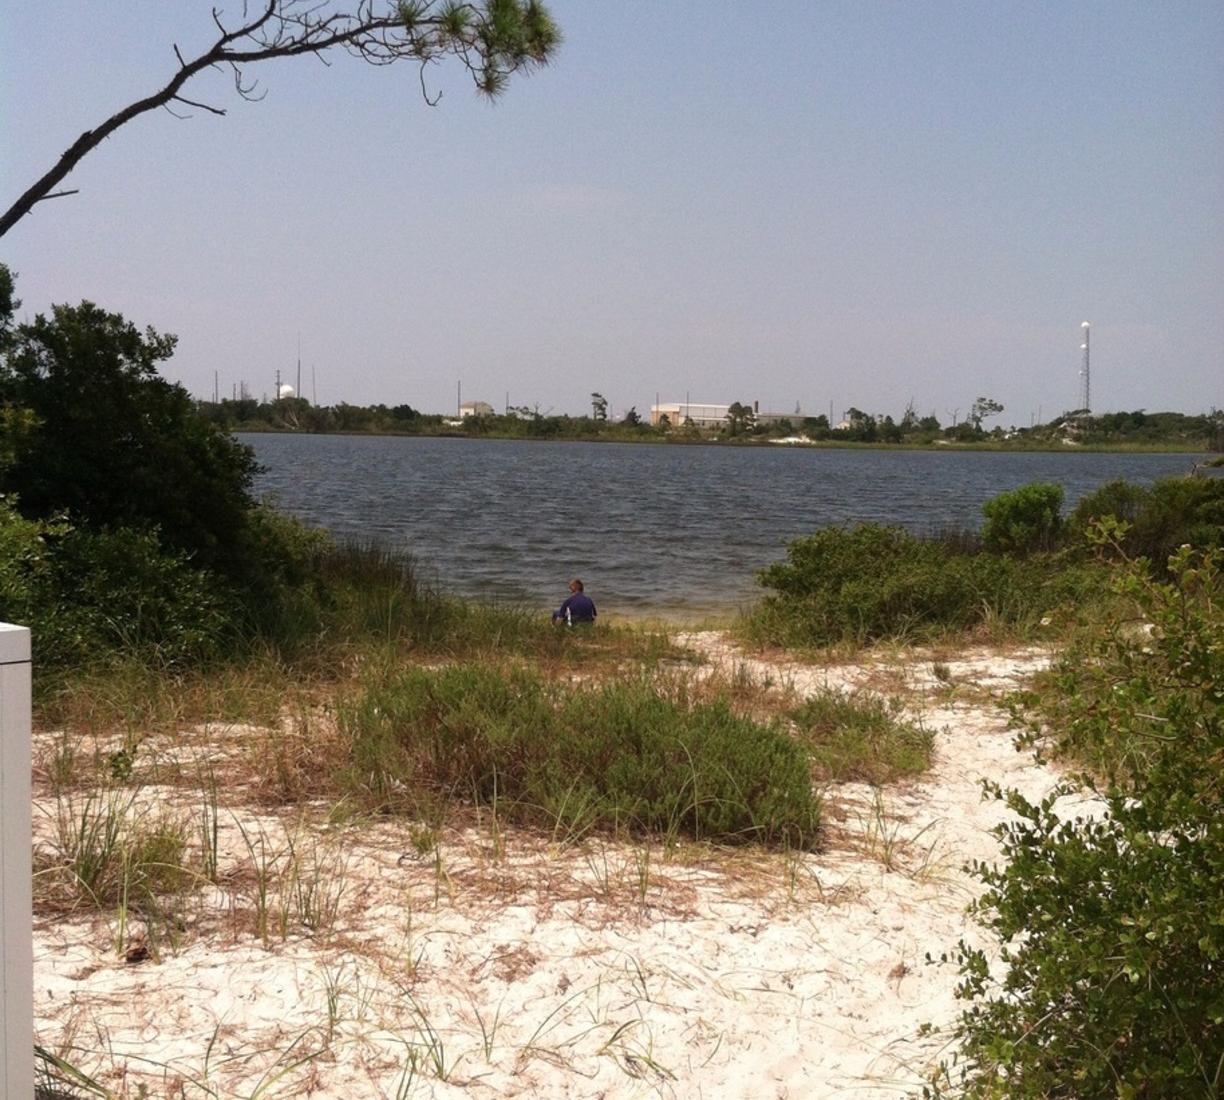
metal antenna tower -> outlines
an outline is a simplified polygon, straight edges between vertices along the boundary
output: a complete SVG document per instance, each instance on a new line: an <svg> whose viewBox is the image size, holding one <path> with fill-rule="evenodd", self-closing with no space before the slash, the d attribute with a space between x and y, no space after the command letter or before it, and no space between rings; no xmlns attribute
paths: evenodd
<svg viewBox="0 0 1224 1100"><path fill-rule="evenodd" d="M1090 322L1086 321L1081 324L1083 339L1081 346L1083 354L1080 376L1081 380L1081 398L1079 407L1086 412L1090 411L1091 394L1090 389Z"/></svg>

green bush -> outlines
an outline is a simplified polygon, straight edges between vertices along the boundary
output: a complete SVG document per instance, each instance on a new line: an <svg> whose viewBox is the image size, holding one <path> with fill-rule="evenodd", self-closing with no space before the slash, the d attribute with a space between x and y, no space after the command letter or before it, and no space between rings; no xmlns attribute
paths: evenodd
<svg viewBox="0 0 1224 1100"><path fill-rule="evenodd" d="M1136 637L1132 620L1085 636L1063 660L1042 695L1028 698L1031 735L1048 737L1055 751L1092 764L1094 771L1073 778L1061 792L1077 794L1073 818L1057 808L1054 795L1035 806L1015 792L1001 792L1020 819L1000 829L1005 865L976 869L987 888L976 910L1002 942L1005 973L992 973L985 952L962 947L962 995L972 1001L960 1022L962 1078L945 1066L943 1082L970 1097L1028 1099L1064 1096L1085 1100L1217 1100L1224 1089L1224 785L1224 579L1220 552L1199 555L1187 548L1174 555L1169 583L1152 580L1142 569L1127 567L1119 587L1137 619L1152 624L1151 633ZM1084 793L1100 800L1096 812L1085 815Z"/></svg>
<svg viewBox="0 0 1224 1100"><path fill-rule="evenodd" d="M1064 497L1063 487L1056 484L1035 482L999 494L981 506L986 521L982 531L983 544L989 552L1024 555L1037 551L1048 551L1055 548L1061 524L1060 512Z"/></svg>
<svg viewBox="0 0 1224 1100"><path fill-rule="evenodd" d="M419 809L437 797L469 798L525 820L585 828L597 825L731 842L753 841L811 847L817 842L820 816L807 763L800 749L777 728L738 717L723 703L688 706L662 696L646 682L615 683L561 694L538 674L468 665L433 671L415 669L394 676L345 709L341 718L354 743L351 781L378 803Z"/></svg>
<svg viewBox="0 0 1224 1100"><path fill-rule="evenodd" d="M1158 573L1163 573L1169 558L1180 546L1188 544L1203 548L1224 547L1224 477L1171 477L1158 480L1150 488L1134 485L1121 480L1111 482L1081 500L1071 516L1070 527L1082 543L1096 521L1111 515L1129 526L1117 541L1118 556L1129 558L1145 557Z"/></svg>
<svg viewBox="0 0 1224 1100"><path fill-rule="evenodd" d="M71 531L52 550L56 603L55 614L41 625L56 639L61 661L86 661L101 651L117 650L146 654L160 663L177 664L212 653L230 627L233 611L215 577L191 567L185 554L162 551L155 534L121 529L113 532Z"/></svg>
<svg viewBox="0 0 1224 1100"><path fill-rule="evenodd" d="M31 627L35 661L39 667L83 664L120 650L163 664L177 664L212 652L228 629L233 613L214 577L190 567L185 555L163 552L153 534L123 530L102 533L78 529L61 520L43 521L22 519L10 502L0 502L0 610L6 618Z"/></svg>
<svg viewBox="0 0 1224 1100"><path fill-rule="evenodd" d="M1004 555L959 553L941 540L917 538L896 527L862 525L850 530L830 527L788 544L786 561L772 564L759 575L760 583L775 591L742 626L753 640L785 645L816 646L847 640L864 642L892 637L922 637L950 629L963 630L991 621L1020 625L1035 622L1065 600L1091 588L1097 574L1092 566L1061 566L1053 570L1047 561L1035 558L1023 562Z"/></svg>

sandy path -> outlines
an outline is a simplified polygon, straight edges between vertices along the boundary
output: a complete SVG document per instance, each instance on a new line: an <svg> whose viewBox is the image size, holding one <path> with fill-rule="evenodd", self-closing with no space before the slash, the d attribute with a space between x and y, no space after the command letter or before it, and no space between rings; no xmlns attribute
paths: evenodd
<svg viewBox="0 0 1224 1100"><path fill-rule="evenodd" d="M959 866L998 852L989 831L1007 812L998 802L982 802L980 780L987 776L1037 799L1055 779L1013 748L1004 717L982 699L982 689L1008 689L1044 663L1038 651L963 654L944 674L972 689L960 700L932 675L930 662L875 662L822 668L744 658L713 632L684 638L716 667L784 679L800 690L886 683L912 691L912 709L938 735L935 767L923 780L882 793L852 784L828 793L836 826L829 851L804 856L604 843L565 846L545 837L480 829L444 834L438 851L419 853L405 824L314 832L326 884L343 886L337 921L327 934L311 937L296 926L264 948L241 909L239 887L214 891L176 951L132 964L116 959L113 918L36 921L36 1013L40 1043L69 1056L129 1096L143 1083L151 1096L488 1097L879 1098L902 1095L946 1045L944 1030L957 1013L954 964L924 962L982 934L963 914L974 887ZM243 810L243 822L275 839L298 826ZM223 863L242 859L241 834L228 816L222 830ZM164 791L168 805L185 792Z"/></svg>

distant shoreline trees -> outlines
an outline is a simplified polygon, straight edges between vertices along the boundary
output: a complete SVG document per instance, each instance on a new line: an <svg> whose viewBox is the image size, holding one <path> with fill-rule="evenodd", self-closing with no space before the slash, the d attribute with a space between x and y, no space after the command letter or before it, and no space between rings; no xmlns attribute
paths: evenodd
<svg viewBox="0 0 1224 1100"><path fill-rule="evenodd" d="M923 446L987 445L1009 448L1175 446L1179 448L1224 451L1224 412L1197 415L1171 412L1147 413L1141 410L1092 416L1067 414L1045 424L1013 429L975 427L972 417L945 428L936 417L873 415L853 408L842 426L831 426L826 415L763 423L754 419L751 406L739 402L735 417L718 427L701 428L691 423L674 424L665 416L655 425L648 424L634 409L619 419L595 415L543 414L525 405L502 414L466 417L460 424L443 415L422 412L407 404L316 406L297 396L266 402L249 397L198 403L203 417L230 431L442 435L478 438L596 439L636 441L767 443L772 439L797 437L824 444Z"/></svg>

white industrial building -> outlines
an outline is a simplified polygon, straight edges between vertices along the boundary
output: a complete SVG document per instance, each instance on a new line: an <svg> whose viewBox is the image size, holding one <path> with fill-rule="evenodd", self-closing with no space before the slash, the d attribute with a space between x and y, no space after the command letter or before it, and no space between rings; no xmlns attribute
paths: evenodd
<svg viewBox="0 0 1224 1100"><path fill-rule="evenodd" d="M656 427L665 415L671 427L680 427L691 421L696 428L725 428L730 405L689 402L656 403L651 406L650 424ZM771 425L786 420L799 425L807 415L798 411L787 413L760 411L758 402L753 402L754 417L758 424Z"/></svg>

